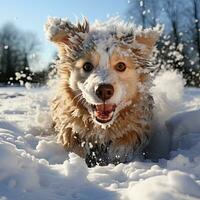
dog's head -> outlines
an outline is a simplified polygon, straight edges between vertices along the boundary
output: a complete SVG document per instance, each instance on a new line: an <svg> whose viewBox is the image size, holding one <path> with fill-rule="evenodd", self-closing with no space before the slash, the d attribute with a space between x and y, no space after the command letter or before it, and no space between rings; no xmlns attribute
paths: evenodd
<svg viewBox="0 0 200 200"><path fill-rule="evenodd" d="M46 28L49 39L57 44L59 49L60 60L62 68L59 73L62 80L62 74L68 74L68 78L67 82L74 94L74 98L79 98L79 102L83 104L91 115L94 122L101 125L102 128L112 124L119 112L133 101L133 99L137 97L141 83L146 80L148 75L145 72L149 64L149 57L159 34L158 30L150 29L142 30L141 28L137 28L131 24L125 24L124 22L117 20L112 20L106 23L95 23L90 28L86 19L81 23L73 24L69 21L56 18L50 18L46 24Z"/></svg>

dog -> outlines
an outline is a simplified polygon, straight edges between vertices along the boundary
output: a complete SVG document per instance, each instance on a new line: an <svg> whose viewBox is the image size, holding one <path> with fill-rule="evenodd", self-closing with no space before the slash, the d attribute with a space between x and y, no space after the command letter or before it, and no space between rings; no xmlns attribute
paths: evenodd
<svg viewBox="0 0 200 200"><path fill-rule="evenodd" d="M157 28L153 28L143 29L132 24L119 19L111 19L105 22L95 22L91 26L86 18L74 24L65 19L55 18L49 18L45 26L46 33L49 40L57 45L59 58L57 65L58 80L57 81L57 93L51 104L52 117L55 124L55 129L57 133L58 139L69 152L73 152L84 158L88 166L124 163L130 161L142 152L148 143L153 133L151 131L151 124L153 104L153 100L150 90L152 82L151 72L151 56L157 40L160 34Z"/></svg>

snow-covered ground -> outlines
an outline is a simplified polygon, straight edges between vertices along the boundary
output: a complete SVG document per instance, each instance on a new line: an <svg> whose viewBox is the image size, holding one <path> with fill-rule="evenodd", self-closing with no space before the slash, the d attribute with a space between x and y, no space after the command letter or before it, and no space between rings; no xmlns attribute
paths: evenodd
<svg viewBox="0 0 200 200"><path fill-rule="evenodd" d="M200 89L191 88L183 89L184 83L180 76L175 73L166 72L155 79L155 86L152 91L154 95L156 106L154 124L156 137L153 140L149 151L152 151L152 157L158 157L162 154L166 156L166 151L171 143L172 149L168 158L162 158L154 162L149 160L143 161L134 161L128 164L110 165L103 167L97 166L93 168L88 168L83 160L73 153L69 154L63 150L62 146L56 142L55 137L46 135L50 128L51 122L48 111L48 100L51 95L49 89L42 88L38 89L9 88L0 88L0 200L69 200L73 199L86 200L96 200L101 199L114 200L118 199L127 200L195 200L200 199L200 113ZM167 127L163 126L166 122Z"/></svg>

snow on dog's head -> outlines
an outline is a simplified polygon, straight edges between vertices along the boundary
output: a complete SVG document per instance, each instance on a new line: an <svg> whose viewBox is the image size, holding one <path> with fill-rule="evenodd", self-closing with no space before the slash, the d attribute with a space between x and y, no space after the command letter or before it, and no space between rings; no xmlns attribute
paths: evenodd
<svg viewBox="0 0 200 200"><path fill-rule="evenodd" d="M148 29L143 32L141 28L137 28L132 24L128 24L118 19L112 19L105 23L95 22L90 28L87 21L84 19L83 23L73 24L71 22L57 18L49 18L49 19L46 25L46 32L49 39L57 44L60 50L60 58L64 65L60 74L61 78L65 69L69 74L69 79L68 83L71 89L72 89L79 99L84 99L83 103L90 113L94 122L100 124L104 128L108 125L112 124L119 111L129 104L132 99L136 98L140 79L140 75L137 71L138 68L146 68L142 65L148 65L147 60L159 35L157 30Z"/></svg>
<svg viewBox="0 0 200 200"><path fill-rule="evenodd" d="M82 148L81 143L87 144L92 143L92 147L98 145L102 154L101 144L108 146L111 156L122 156L124 162L128 156L146 144L150 136L148 133L150 128L151 115L153 101L149 90L151 85L150 69L151 69L150 59L152 50L159 35L159 26L152 29L143 29L130 23L126 23L118 18L111 19L104 23L98 21L91 25L84 19L82 23L73 24L67 20L56 18L49 18L45 27L47 36L50 40L56 44L59 50L59 60L57 66L59 77L59 92L52 104L53 118L61 142L70 149L82 156L86 155L87 147Z"/></svg>

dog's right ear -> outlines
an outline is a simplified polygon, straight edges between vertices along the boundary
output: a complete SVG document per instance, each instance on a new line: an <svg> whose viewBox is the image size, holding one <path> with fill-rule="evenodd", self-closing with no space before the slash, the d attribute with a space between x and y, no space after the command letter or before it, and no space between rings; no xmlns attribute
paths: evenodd
<svg viewBox="0 0 200 200"><path fill-rule="evenodd" d="M138 32L135 36L135 40L138 45L142 47L140 47L141 55L142 55L146 58L148 58L150 55L153 49L153 48L157 41L160 36L162 30L160 26L157 26L153 28L149 28L142 30L138 31Z"/></svg>
<svg viewBox="0 0 200 200"><path fill-rule="evenodd" d="M85 17L82 23L78 22L75 26L75 24L73 24L67 20L59 18L49 17L46 24L45 25L45 31L48 39L53 42L59 45L66 45L70 48L72 48L76 46L81 43L84 39L84 33L88 33L89 31L89 24Z"/></svg>

